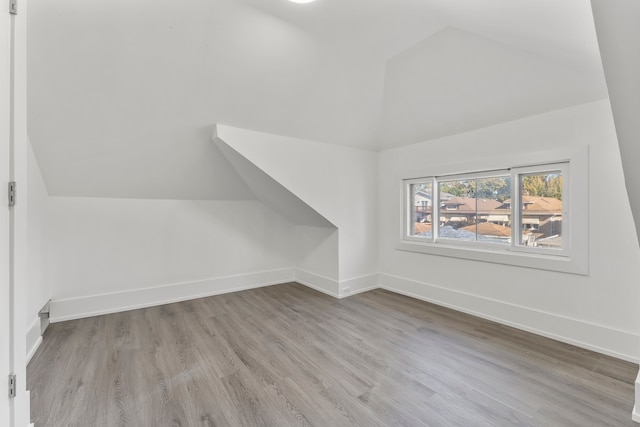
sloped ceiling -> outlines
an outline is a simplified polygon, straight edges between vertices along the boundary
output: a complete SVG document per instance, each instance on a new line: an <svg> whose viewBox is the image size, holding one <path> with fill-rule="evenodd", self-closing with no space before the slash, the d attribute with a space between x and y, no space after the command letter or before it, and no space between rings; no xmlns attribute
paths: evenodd
<svg viewBox="0 0 640 427"><path fill-rule="evenodd" d="M606 97L607 93L605 84L594 85L600 76L599 71L586 69L552 60L548 57L520 49L450 27L439 32L415 46L395 56L386 63L383 110L380 135L383 148L432 139L496 124L496 120L503 122L573 105L589 102Z"/></svg>
<svg viewBox="0 0 640 427"><path fill-rule="evenodd" d="M162 0L30 0L28 44L28 131L50 193L54 195L160 198L249 198L253 195L219 151L206 147L214 122L266 132L375 150L448 135L605 97L606 93L589 2L581 0L340 0L321 0L304 6L283 0L189 0L185 2Z"/></svg>

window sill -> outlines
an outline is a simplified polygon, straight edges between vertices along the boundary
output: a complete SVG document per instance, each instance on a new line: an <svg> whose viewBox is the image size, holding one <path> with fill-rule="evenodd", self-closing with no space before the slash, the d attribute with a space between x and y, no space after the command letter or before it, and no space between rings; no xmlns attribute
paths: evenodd
<svg viewBox="0 0 640 427"><path fill-rule="evenodd" d="M504 250L477 249L444 244L440 243L427 243L404 240L399 243L396 247L397 250L422 253L426 254L464 259L476 261L486 262L566 273L582 275L588 275L588 264L586 255L573 257L515 252Z"/></svg>

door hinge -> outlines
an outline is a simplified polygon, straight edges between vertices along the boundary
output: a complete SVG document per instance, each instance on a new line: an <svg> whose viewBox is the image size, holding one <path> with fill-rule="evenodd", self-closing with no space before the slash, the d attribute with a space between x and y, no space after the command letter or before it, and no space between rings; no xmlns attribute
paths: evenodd
<svg viewBox="0 0 640 427"><path fill-rule="evenodd" d="M9 206L15 206L16 202L16 182L9 182L8 185L8 198Z"/></svg>
<svg viewBox="0 0 640 427"><path fill-rule="evenodd" d="M17 394L16 379L16 374L10 374L9 377L9 397L11 398L15 398Z"/></svg>
<svg viewBox="0 0 640 427"><path fill-rule="evenodd" d="M17 15L17 1L19 0L9 0L9 12L14 15Z"/></svg>

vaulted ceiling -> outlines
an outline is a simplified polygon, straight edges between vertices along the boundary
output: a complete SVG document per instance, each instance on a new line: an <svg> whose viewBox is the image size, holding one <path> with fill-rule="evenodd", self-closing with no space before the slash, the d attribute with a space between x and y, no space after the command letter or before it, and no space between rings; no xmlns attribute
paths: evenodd
<svg viewBox="0 0 640 427"><path fill-rule="evenodd" d="M252 193L210 140L213 123L220 123L260 131L376 150L414 143L607 97L589 0L323 0L301 5L282 0L189 0L180 2L163 0L30 0L28 44L28 132L51 195L212 199L252 198Z"/></svg>

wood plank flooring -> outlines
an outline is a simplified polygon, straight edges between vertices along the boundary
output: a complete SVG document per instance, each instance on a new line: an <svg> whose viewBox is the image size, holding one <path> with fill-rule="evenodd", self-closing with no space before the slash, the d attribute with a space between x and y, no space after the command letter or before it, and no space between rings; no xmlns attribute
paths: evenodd
<svg viewBox="0 0 640 427"><path fill-rule="evenodd" d="M338 300L294 283L91 318L52 324L28 368L28 387L31 391L32 419L38 426L352 426L634 426L631 418L637 365L615 359L383 290L377 290Z"/></svg>

